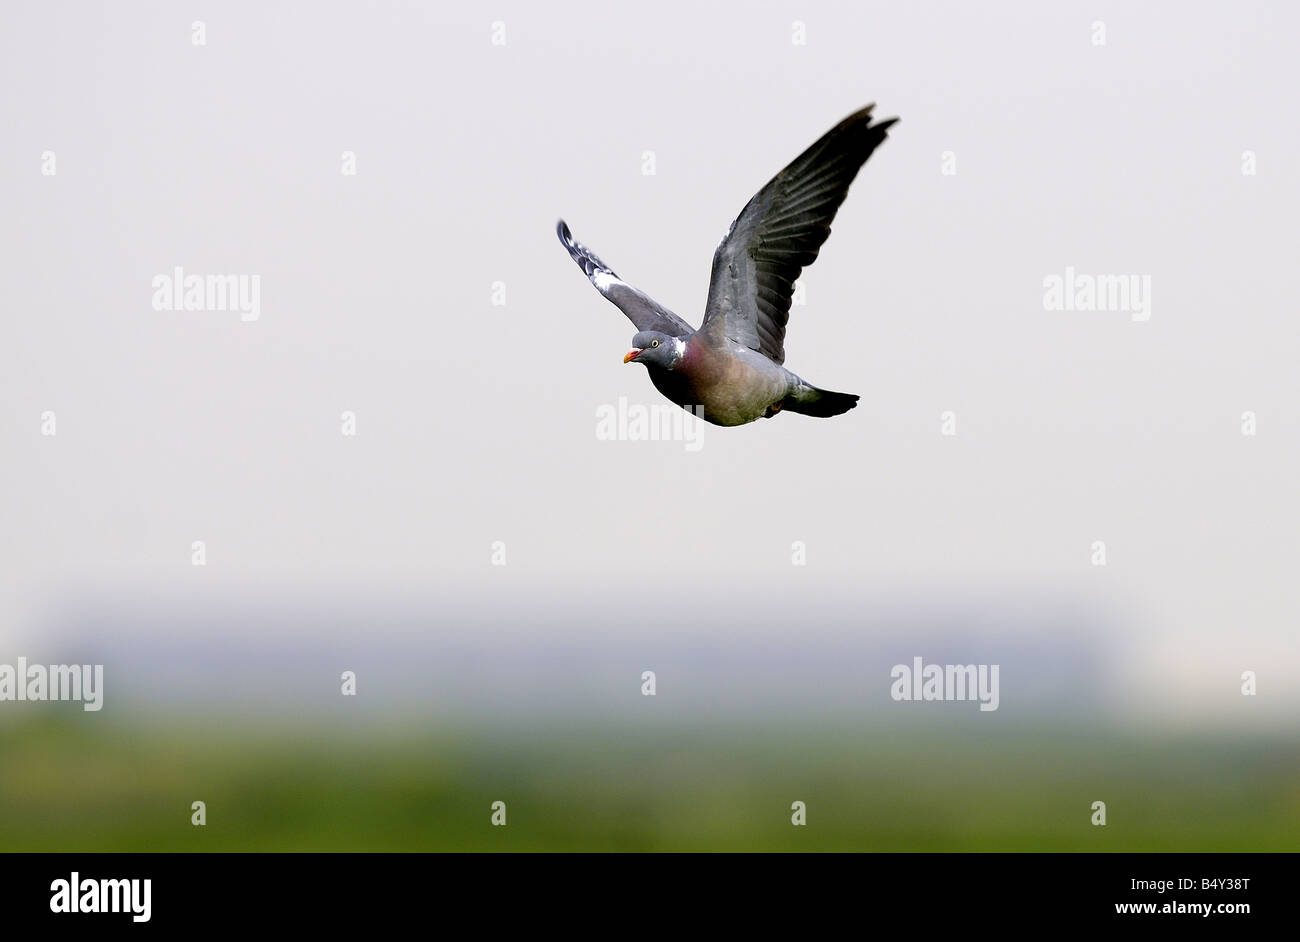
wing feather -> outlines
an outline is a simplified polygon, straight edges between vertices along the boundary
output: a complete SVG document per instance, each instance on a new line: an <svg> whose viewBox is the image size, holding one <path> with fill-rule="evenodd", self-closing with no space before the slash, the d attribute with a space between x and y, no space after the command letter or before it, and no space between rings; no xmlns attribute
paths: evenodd
<svg viewBox="0 0 1300 942"><path fill-rule="evenodd" d="M576 241L564 221L560 220L557 225L557 236L598 290L627 316L639 330L655 330L674 337L687 338L696 331L686 321L621 279L598 257L587 247Z"/></svg>
<svg viewBox="0 0 1300 942"><path fill-rule="evenodd" d="M715 252L703 330L711 328L781 364L784 360L784 337L795 282L804 268L813 263L830 233L830 225L862 165L887 136L887 131L897 118L871 124L873 105L869 105L840 122L772 179L746 205Z"/></svg>

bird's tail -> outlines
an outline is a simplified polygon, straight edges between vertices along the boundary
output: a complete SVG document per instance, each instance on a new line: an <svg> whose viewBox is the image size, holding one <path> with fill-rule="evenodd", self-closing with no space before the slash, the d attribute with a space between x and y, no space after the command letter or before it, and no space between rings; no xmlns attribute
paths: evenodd
<svg viewBox="0 0 1300 942"><path fill-rule="evenodd" d="M783 401L782 408L788 411L815 417L833 417L844 413L855 407L860 397L858 395L825 390L802 383Z"/></svg>

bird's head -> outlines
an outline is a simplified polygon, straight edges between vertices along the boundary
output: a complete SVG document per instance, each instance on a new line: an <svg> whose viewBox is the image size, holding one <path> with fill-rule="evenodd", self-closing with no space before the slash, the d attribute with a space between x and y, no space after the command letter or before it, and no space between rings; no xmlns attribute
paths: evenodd
<svg viewBox="0 0 1300 942"><path fill-rule="evenodd" d="M633 349L624 356L624 363L634 362L643 364L647 366L670 370L675 368L684 355L686 345L683 340L657 331L643 331L636 334L633 339Z"/></svg>

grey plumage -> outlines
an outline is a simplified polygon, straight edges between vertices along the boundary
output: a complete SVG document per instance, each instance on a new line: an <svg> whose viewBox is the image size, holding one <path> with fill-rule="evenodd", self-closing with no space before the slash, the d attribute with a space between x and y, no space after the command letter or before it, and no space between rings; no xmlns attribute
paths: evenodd
<svg viewBox="0 0 1300 942"><path fill-rule="evenodd" d="M719 425L739 425L786 410L819 417L839 415L855 406L859 396L818 389L784 367L784 339L794 285L803 268L813 263L830 232L830 225L859 169L886 137L896 118L871 124L871 104L844 119L781 171L746 204L715 252L705 316L699 330L617 276L601 259L575 239L562 219L556 228L559 239L595 286L630 318L639 332L625 361L643 362L660 393L687 409L697 408L706 419Z"/></svg>
<svg viewBox="0 0 1300 942"><path fill-rule="evenodd" d="M769 357L778 365L784 362L783 344L793 287L803 268L812 264L830 233L830 224L860 169L897 119L870 124L872 104L843 120L772 179L746 205L715 252L703 330L715 319L722 318L727 337Z"/></svg>
<svg viewBox="0 0 1300 942"><path fill-rule="evenodd" d="M585 246L575 240L564 220L557 223L557 234L572 256L597 288L623 311L639 330L656 330L675 337L687 337L695 330L682 318L660 305L642 292L623 281L601 260Z"/></svg>

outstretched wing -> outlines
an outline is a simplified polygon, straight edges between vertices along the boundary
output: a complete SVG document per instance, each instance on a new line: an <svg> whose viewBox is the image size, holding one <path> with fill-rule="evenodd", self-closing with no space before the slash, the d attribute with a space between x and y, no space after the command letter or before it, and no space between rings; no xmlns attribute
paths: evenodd
<svg viewBox="0 0 1300 942"><path fill-rule="evenodd" d="M571 255L600 292L622 310L639 330L655 330L674 337L687 337L696 332L687 322L620 278L588 248L575 240L565 222L561 219L557 225L557 234Z"/></svg>
<svg viewBox="0 0 1300 942"><path fill-rule="evenodd" d="M829 235L831 223L859 169L884 140L895 118L871 125L872 104L841 121L763 187L746 205L715 252L703 330L720 328L727 338L758 351L780 365L784 360L783 343L793 287L803 268L813 263Z"/></svg>

